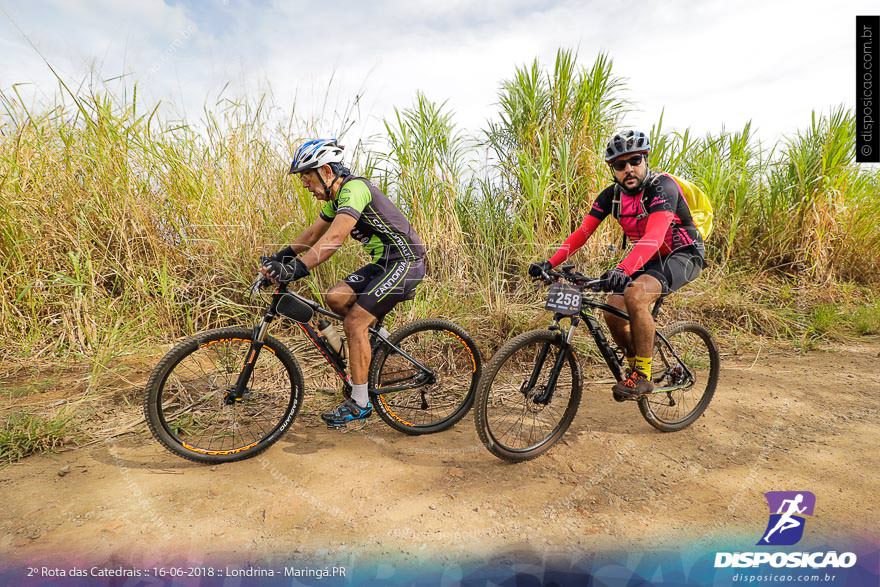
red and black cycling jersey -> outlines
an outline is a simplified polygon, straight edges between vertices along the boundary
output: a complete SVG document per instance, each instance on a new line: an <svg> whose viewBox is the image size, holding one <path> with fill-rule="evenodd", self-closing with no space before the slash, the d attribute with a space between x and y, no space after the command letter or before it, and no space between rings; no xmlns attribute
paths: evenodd
<svg viewBox="0 0 880 587"><path fill-rule="evenodd" d="M680 249L689 247L702 259L705 254L705 247L701 236L695 225L688 205L677 182L667 174L657 173L647 177L640 192L628 195L617 184L612 184L599 194L580 227L571 234L549 261L554 267L566 259L583 245L602 221L610 214L617 219L626 235L635 245L629 254L618 266L628 275L633 274L652 259L665 257Z"/></svg>
<svg viewBox="0 0 880 587"><path fill-rule="evenodd" d="M689 207L676 181L665 173L652 173L644 182L642 191L632 195L627 194L616 184L609 186L600 193L592 205L589 214L601 221L610 214L617 218L627 238L634 242L638 242L644 237L648 224L648 215L657 212L672 212L672 219L658 251L661 256L665 256L680 248L693 245L704 255L704 244L693 220Z"/></svg>

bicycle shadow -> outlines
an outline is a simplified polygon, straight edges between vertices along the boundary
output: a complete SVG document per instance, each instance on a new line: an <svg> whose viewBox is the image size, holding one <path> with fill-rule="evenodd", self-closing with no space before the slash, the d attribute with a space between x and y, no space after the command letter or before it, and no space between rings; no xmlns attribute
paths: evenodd
<svg viewBox="0 0 880 587"><path fill-rule="evenodd" d="M188 470L203 468L205 464L197 463L178 457L163 449L156 442L149 434L144 433L136 436L132 435L121 440L115 439L110 439L101 443L86 453L90 458L104 465L121 469L133 469L146 470L157 473L180 474ZM149 452L145 451L149 447Z"/></svg>
<svg viewBox="0 0 880 587"><path fill-rule="evenodd" d="M278 446L284 453L303 456L317 453L323 450L332 450L335 446L331 434L325 434L327 427L318 416L306 414L298 417L290 429L277 442Z"/></svg>

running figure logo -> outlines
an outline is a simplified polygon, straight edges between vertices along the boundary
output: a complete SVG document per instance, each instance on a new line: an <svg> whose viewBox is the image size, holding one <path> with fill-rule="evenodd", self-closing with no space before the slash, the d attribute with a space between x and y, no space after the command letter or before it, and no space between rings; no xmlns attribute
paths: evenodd
<svg viewBox="0 0 880 587"><path fill-rule="evenodd" d="M786 546L796 544L802 538L806 519L802 516L811 516L814 512L816 498L813 493L806 491L775 491L765 493L770 511L769 521L766 530L757 545L767 545Z"/></svg>

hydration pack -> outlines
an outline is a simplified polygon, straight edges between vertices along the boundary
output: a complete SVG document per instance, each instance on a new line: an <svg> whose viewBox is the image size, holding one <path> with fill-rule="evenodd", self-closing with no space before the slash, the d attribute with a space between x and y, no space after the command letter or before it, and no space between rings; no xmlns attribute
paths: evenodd
<svg viewBox="0 0 880 587"><path fill-rule="evenodd" d="M692 182L669 173L659 173L672 179L678 186L689 208L695 227L700 234L704 242L707 240L713 228L714 213L710 199L697 185ZM615 191L613 200L612 213L615 218L620 218L620 199L621 189L619 185L615 185ZM643 195L640 218L647 216L646 208ZM643 193L648 190L644 188Z"/></svg>

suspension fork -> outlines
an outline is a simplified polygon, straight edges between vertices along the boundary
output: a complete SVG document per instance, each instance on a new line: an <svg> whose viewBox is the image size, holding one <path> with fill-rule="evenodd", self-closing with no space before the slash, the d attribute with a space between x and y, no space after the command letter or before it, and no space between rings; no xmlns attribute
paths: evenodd
<svg viewBox="0 0 880 587"><path fill-rule="evenodd" d="M256 361L264 344L268 325L272 320L273 316L267 314L259 324L254 329L254 335L243 367L239 374L234 387L227 392L224 400L226 404L231 404L242 400L247 390L247 386L253 372Z"/></svg>
<svg viewBox="0 0 880 587"><path fill-rule="evenodd" d="M571 352L571 341L573 338L575 330L580 321L576 315L569 318L571 323L567 332L563 336L560 332L560 351L550 372L547 383L541 393L533 398L533 403L547 405L551 400L557 384L559 375L568 359ZM530 381L529 390L536 384L537 378L549 352L549 348L552 343L547 343L541 351L540 355L532 374Z"/></svg>
<svg viewBox="0 0 880 587"><path fill-rule="evenodd" d="M239 374L234 387L228 390L223 403L230 404L241 401L245 394L257 360L264 345L269 324L273 321L277 314L277 306L284 292L283 288L274 293L270 306L263 318L254 328L251 344L243 367Z"/></svg>
<svg viewBox="0 0 880 587"><path fill-rule="evenodd" d="M551 343L547 342L540 350L529 378L520 388L521 393L526 397L536 384L539 377L550 348ZM559 327L557 318L550 330L558 329Z"/></svg>

